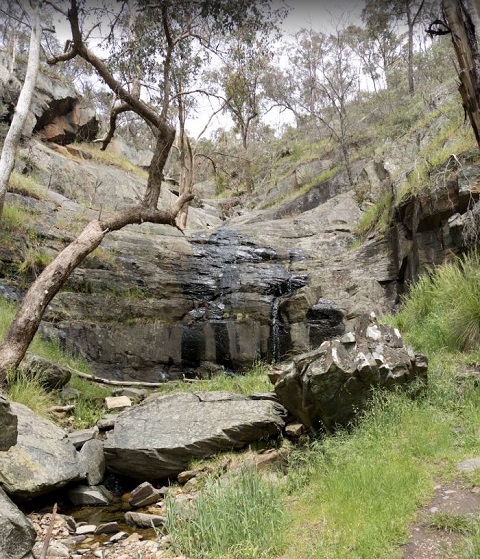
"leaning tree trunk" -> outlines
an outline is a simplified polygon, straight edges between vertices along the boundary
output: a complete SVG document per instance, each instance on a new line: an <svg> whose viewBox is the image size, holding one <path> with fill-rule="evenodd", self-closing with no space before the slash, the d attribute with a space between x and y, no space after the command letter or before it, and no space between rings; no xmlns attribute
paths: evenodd
<svg viewBox="0 0 480 559"><path fill-rule="evenodd" d="M476 0L443 0L442 5L446 22L450 28L452 40L458 61L460 82L459 91L462 97L464 108L469 117L479 148L480 148L480 55L479 50L480 30L479 26L480 18L480 2Z"/></svg>
<svg viewBox="0 0 480 559"><path fill-rule="evenodd" d="M25 78L14 113L12 121L4 142L0 159L0 220L2 215L4 203L10 177L14 167L16 152L21 136L28 113L33 95L39 68L40 54L41 26L38 10L30 9L27 1L21 3L30 18L31 30L29 51L27 67Z"/></svg>

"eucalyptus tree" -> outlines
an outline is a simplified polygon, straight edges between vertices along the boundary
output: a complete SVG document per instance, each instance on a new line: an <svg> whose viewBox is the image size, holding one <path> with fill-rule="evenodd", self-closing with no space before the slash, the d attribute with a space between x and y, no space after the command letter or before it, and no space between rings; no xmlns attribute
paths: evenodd
<svg viewBox="0 0 480 559"><path fill-rule="evenodd" d="M253 126L267 110L264 104L265 98L265 78L270 69L274 50L274 44L278 37L278 24L288 11L282 7L276 7L268 25L262 25L261 22L252 20L249 24L241 27L235 32L224 38L217 52L220 62L217 69L210 73L210 81L217 85L219 97L223 99L224 112L228 113L235 126L235 130L239 133L245 157L245 180L248 190L253 190L253 178L251 172L251 155L249 150L251 131Z"/></svg>
<svg viewBox="0 0 480 559"><path fill-rule="evenodd" d="M109 129L103 143L104 148L114 135L118 115L130 111L145 121L153 133L155 144L145 192L140 203L101 216L89 223L74 241L64 248L36 279L26 294L0 346L0 385L6 383L7 371L20 363L40 323L45 309L76 267L98 246L109 232L118 230L129 224L148 222L176 225L176 217L184 205L192 199L191 193L184 193L168 208L159 208L159 201L164 169L175 138L175 128L172 121L173 68L186 39L191 36L191 22L201 20L207 22L214 30L232 33L240 27L263 22L267 25L272 14L269 0L244 0L238 3L226 0L138 0L134 3L135 13L128 15L127 2L110 3L102 21L93 24L96 33L105 32L104 38L108 43L110 56L102 57L98 49L89 48L88 40L92 31L92 12L88 9L98 7L78 0L70 0L67 12L63 1L50 0L50 4L67 20L71 34L66 50L47 61L52 65L66 63L76 58L84 59L119 100L112 110ZM150 86L156 81L158 86L154 89Z"/></svg>
<svg viewBox="0 0 480 559"><path fill-rule="evenodd" d="M359 68L350 44L348 31L339 24L333 33L328 34L304 28L295 35L295 45L291 47L289 55L289 68L283 74L279 70L274 75L275 87L270 88L270 94L276 103L292 111L298 121L305 117L312 118L323 127L338 143L349 182L353 185L354 180L351 162L350 147L352 143L354 124L351 117L350 103L356 98L359 88ZM285 98L284 91L288 91L288 99Z"/></svg>
<svg viewBox="0 0 480 559"><path fill-rule="evenodd" d="M382 54L385 72L392 62L398 58L399 41L403 42L404 36L406 36L407 42L406 48L407 52L408 84L409 94L413 95L415 91L414 74L414 43L416 27L424 22L422 15L430 14L434 5L439 3L434 0L367 0L362 13L362 18L370 34L377 42Z"/></svg>
<svg viewBox="0 0 480 559"><path fill-rule="evenodd" d="M39 11L32 6L28 0L21 0L20 5L28 20L28 24L31 29L29 47L29 54L27 67L24 82L17 102L12 121L4 141L0 158L0 220L2 216L6 193L10 177L14 168L16 152L26 120L32 99L38 73L40 62L41 39L42 29Z"/></svg>

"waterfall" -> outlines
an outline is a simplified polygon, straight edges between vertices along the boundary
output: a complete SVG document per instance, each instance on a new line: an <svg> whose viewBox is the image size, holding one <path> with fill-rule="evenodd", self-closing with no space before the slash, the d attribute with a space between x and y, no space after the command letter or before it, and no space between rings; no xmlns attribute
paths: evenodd
<svg viewBox="0 0 480 559"><path fill-rule="evenodd" d="M273 362L279 362L281 357L280 322L279 310L281 297L279 296L272 299L271 325L272 347L272 358Z"/></svg>

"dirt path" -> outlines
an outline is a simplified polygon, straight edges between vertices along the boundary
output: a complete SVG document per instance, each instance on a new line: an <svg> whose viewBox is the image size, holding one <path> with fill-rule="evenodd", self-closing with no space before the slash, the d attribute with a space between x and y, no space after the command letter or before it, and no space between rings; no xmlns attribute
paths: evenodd
<svg viewBox="0 0 480 559"><path fill-rule="evenodd" d="M452 552L461 542L463 538L461 534L446 530L432 527L432 518L440 513L447 513L464 516L480 514L480 487L472 487L460 481L455 481L449 484L442 484L435 487L434 495L429 503L420 509L417 519L410 529L410 540L404 547L403 559L438 559L453 558Z"/></svg>

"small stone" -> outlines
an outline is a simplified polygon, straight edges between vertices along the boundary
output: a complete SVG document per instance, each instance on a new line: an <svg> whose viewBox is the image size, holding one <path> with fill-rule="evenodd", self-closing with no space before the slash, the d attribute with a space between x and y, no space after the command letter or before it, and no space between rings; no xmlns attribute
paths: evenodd
<svg viewBox="0 0 480 559"><path fill-rule="evenodd" d="M50 559L65 559L70 557L70 553L68 548L63 544L59 542L53 541L48 545L47 558ZM43 542L37 542L34 547L32 551L34 557L41 557L43 550Z"/></svg>
<svg viewBox="0 0 480 559"><path fill-rule="evenodd" d="M100 485L104 478L106 467L106 463L104 454L102 441L96 439L85 441L85 443L79 452L79 459L81 471L85 473L88 485L92 486Z"/></svg>
<svg viewBox="0 0 480 559"><path fill-rule="evenodd" d="M87 429L77 430L72 432L68 434L68 439L70 440L77 450L79 449L88 441L95 438L99 431L98 427L94 426L94 427Z"/></svg>
<svg viewBox="0 0 480 559"><path fill-rule="evenodd" d="M121 409L133 406L132 405L131 399L126 396L121 396L117 397L105 397L105 405L107 410L117 409Z"/></svg>
<svg viewBox="0 0 480 559"><path fill-rule="evenodd" d="M198 475L199 471L197 470L188 470L186 471L180 472L177 477L177 481L181 484L184 484Z"/></svg>
<svg viewBox="0 0 480 559"><path fill-rule="evenodd" d="M354 333L352 332L347 332L342 336L340 340L342 344L351 344L356 342L356 337Z"/></svg>
<svg viewBox="0 0 480 559"><path fill-rule="evenodd" d="M109 539L109 542L114 543L115 543L124 539L127 538L128 534L125 532L121 531L116 534Z"/></svg>
<svg viewBox="0 0 480 559"><path fill-rule="evenodd" d="M155 488L148 482L144 482L134 489L131 494L129 500L130 505L137 508L150 505L159 501L163 495L160 491Z"/></svg>
<svg viewBox="0 0 480 559"><path fill-rule="evenodd" d="M304 425L303 424L299 422L295 422L290 424L286 426L285 431L286 435L289 437L293 438L297 438L304 434L306 430Z"/></svg>
<svg viewBox="0 0 480 559"><path fill-rule="evenodd" d="M439 508L438 510L438 507L434 507L436 506L432 507L429 510L429 512L433 514L437 512L438 512Z"/></svg>
<svg viewBox="0 0 480 559"><path fill-rule="evenodd" d="M112 494L103 486L99 485L94 487L78 486L68 491L68 496L73 505L79 506L81 505L100 506L109 505L113 500Z"/></svg>
<svg viewBox="0 0 480 559"><path fill-rule="evenodd" d="M165 516L134 512L130 511L125 513L125 520L128 525L136 526L143 528L150 528L153 526L163 526L165 523Z"/></svg>
<svg viewBox="0 0 480 559"><path fill-rule="evenodd" d="M148 391L144 389L128 388L119 388L113 392L113 396L124 396L133 399L142 400L148 395Z"/></svg>
<svg viewBox="0 0 480 559"><path fill-rule="evenodd" d="M127 537L125 541L125 543L139 542L140 541L143 539L143 536L135 532L134 533Z"/></svg>
<svg viewBox="0 0 480 559"><path fill-rule="evenodd" d="M118 524L117 522L107 522L109 523L105 523L98 525L94 533L97 534L102 534L117 533L119 529Z"/></svg>
<svg viewBox="0 0 480 559"><path fill-rule="evenodd" d="M476 457L474 458L466 459L457 465L457 471L465 471L472 472L480 468L480 457Z"/></svg>
<svg viewBox="0 0 480 559"><path fill-rule="evenodd" d="M117 414L106 414L98 421L97 422L97 426L100 430L104 431L108 430L113 429L117 416Z"/></svg>
<svg viewBox="0 0 480 559"><path fill-rule="evenodd" d="M92 524L88 524L84 525L78 526L76 531L78 535L82 535L95 533L97 526Z"/></svg>

